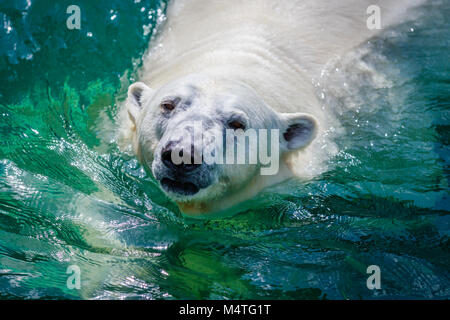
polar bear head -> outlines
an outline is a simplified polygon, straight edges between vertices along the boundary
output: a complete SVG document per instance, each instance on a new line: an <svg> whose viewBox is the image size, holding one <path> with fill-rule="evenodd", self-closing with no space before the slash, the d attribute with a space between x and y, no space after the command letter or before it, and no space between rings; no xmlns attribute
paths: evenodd
<svg viewBox="0 0 450 320"><path fill-rule="evenodd" d="M220 78L194 74L177 79L155 90L140 82L135 83L129 87L126 106L132 125L134 150L140 161L157 179L163 191L178 204L183 213L193 216L205 216L232 206L252 196L271 181L278 182L277 175L284 156L290 152L304 148L316 137L317 123L313 116L301 113L278 113L265 103L252 88L243 83ZM244 150L243 158L239 150ZM261 154L263 149L266 154Z"/></svg>

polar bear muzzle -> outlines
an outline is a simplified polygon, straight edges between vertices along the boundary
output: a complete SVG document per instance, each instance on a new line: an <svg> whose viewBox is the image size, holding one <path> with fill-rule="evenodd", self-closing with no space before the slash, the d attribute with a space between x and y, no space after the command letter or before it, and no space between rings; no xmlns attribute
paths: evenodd
<svg viewBox="0 0 450 320"><path fill-rule="evenodd" d="M198 186L197 187L194 183L188 182L181 182L167 178L163 178L160 183L161 183L162 188L167 191L177 193L183 195L190 196L195 194L200 190Z"/></svg>

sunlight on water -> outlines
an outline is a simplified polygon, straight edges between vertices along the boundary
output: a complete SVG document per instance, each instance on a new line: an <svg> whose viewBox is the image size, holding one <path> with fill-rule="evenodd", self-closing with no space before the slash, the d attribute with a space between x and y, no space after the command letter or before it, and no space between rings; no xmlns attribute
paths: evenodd
<svg viewBox="0 0 450 320"><path fill-rule="evenodd" d="M182 218L175 204L164 196L153 179L134 158L119 152L113 132L102 126L105 120L112 121L117 111L116 103L124 98L156 25L164 20L165 3L158 1L78 1L83 13L82 29L71 31L65 27L67 2L35 1L5 1L0 4L0 119L0 298L137 298L141 299L206 298L281 298L285 299L352 298L449 298L449 189L450 61L450 7L444 0L422 7L423 17L385 32L351 54L329 65L315 85L323 107L338 114L346 133L337 141L341 151L330 162L330 170L314 180L304 183L293 180L271 188L252 200L254 209L223 220L193 221ZM382 289L371 291L366 288L367 265L378 264L382 271ZM81 269L81 289L68 289L66 270L72 264Z"/></svg>

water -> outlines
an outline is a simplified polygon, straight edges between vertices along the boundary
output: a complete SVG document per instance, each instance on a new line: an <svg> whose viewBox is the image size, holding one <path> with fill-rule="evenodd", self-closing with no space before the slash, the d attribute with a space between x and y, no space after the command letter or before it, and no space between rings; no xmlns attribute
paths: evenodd
<svg viewBox="0 0 450 320"><path fill-rule="evenodd" d="M164 21L165 1L77 1L82 13L81 30L68 30L66 9L72 1L1 1L0 8L0 298L91 298L177 299L182 298L364 299L381 298L450 298L449 214L450 38L449 2L435 1L419 9L423 15L418 19L384 31L381 37L363 45L361 49L330 66L317 81L317 93L326 108L338 113L346 132L337 141L341 151L330 162L328 172L305 184L292 180L271 188L254 200L254 209L224 220L192 221L182 218L175 205L158 190L155 182L132 157L119 152L113 133L104 123L114 118L118 101L123 100L156 25ZM370 291L366 285L368 265L378 265L381 270L381 289ZM81 289L70 289L67 285L67 267L77 265L81 272Z"/></svg>

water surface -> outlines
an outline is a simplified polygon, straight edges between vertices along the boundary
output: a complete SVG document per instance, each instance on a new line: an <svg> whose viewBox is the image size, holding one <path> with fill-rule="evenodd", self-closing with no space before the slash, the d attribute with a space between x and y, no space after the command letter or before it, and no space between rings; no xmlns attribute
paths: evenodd
<svg viewBox="0 0 450 320"><path fill-rule="evenodd" d="M254 209L224 220L194 221L183 219L175 205L160 192L154 179L133 158L119 151L112 130L102 124L115 118L118 101L123 100L156 26L164 21L165 1L77 0L82 12L81 30L68 30L66 9L73 1L1 1L0 9L0 298L139 299L223 299L303 299L450 298L449 212L450 44L450 7L447 1L435 1L421 8L421 17L388 30L328 68L316 84L323 107L338 114L346 132L337 140L341 152L329 161L329 171L304 184L294 179L269 189L254 200ZM381 269L381 289L370 291L366 285L368 265L378 265ZM73 264L81 269L81 290L68 289L66 269Z"/></svg>

